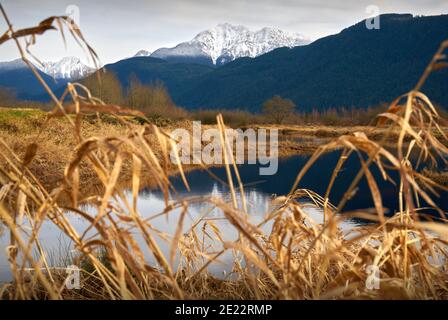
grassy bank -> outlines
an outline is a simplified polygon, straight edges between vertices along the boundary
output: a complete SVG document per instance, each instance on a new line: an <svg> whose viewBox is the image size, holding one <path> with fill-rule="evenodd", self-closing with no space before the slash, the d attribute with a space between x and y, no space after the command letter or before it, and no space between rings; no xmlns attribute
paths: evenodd
<svg viewBox="0 0 448 320"><path fill-rule="evenodd" d="M12 109L2 108L0 111L0 136L12 150L15 153L22 159L25 155L28 146L33 143L37 143L37 151L32 161L29 166L29 170L45 184L50 189L62 181L64 169L73 157L73 152L78 144L69 123L68 119L59 117L49 118L47 112L33 109ZM126 135L127 129L118 123L104 119L97 118L93 116L88 119L84 120L80 126L81 134L86 137L94 136L121 135ZM92 172L90 167L84 161L80 165L80 180L85 186L91 183ZM2 165L7 165L2 158Z"/></svg>
<svg viewBox="0 0 448 320"><path fill-rule="evenodd" d="M37 143L37 152L29 166L31 172L50 189L54 188L57 184L63 180L64 169L72 159L73 153L77 146L78 142L67 118L63 117L51 117L49 112L42 111L38 109L22 108L0 108L0 136L11 149L15 153L22 159L25 154L28 146L33 143ZM317 133L325 131L334 132L343 130L321 126L314 127L282 126L279 132L279 156L284 157L299 154L308 155L315 151L324 140L316 140L315 137L322 137ZM86 139L93 137L106 137L110 136L127 137L132 131L147 128L151 123L145 123L136 117L128 117L126 125L109 115L99 115L91 114L84 117L80 125L80 133ZM84 190L88 186L99 184L97 177L86 161L81 161L80 166L80 183ZM185 128L191 131L191 122L187 120L179 121L160 118L149 119L160 126L167 132L180 128ZM148 131L144 136L155 151L155 155L161 160L161 150L157 140L153 134ZM131 168L128 158L121 173L120 181L129 181L131 176ZM348 133L352 133L366 128L355 127L343 129ZM203 125L203 129L216 128L216 125ZM243 127L243 129L252 128L261 128L257 125ZM174 173L177 168L169 164L169 168ZM273 129L277 126L265 126L264 128ZM4 164L4 159L0 159L0 163ZM324 138L330 138L327 134Z"/></svg>

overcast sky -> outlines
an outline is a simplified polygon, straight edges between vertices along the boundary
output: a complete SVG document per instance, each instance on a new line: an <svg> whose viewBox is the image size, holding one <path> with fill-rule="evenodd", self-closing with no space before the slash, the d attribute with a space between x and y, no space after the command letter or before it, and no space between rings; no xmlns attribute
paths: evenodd
<svg viewBox="0 0 448 320"><path fill-rule="evenodd" d="M324 36L337 33L343 29L369 16L365 9L371 5L375 5L380 9L380 13L409 13L423 15L435 15L448 13L448 0L331 0L245 0L241 1L227 0L125 0L63 0L59 1L43 0L36 1L26 0L0 0L15 28L29 27L52 15L64 15L69 5L75 5L79 10L79 23L86 38L98 53L102 63L113 62L133 55L140 49L154 50L161 47L171 47L181 42L190 40L199 32L224 22L244 25L254 30L267 26L302 34L314 40ZM70 55L83 56L73 41L65 48L56 32L38 38L38 43L32 50L41 60L57 60L62 57ZM18 57L13 43L0 45L0 61L11 60ZM6 29L5 23L0 21L1 33Z"/></svg>

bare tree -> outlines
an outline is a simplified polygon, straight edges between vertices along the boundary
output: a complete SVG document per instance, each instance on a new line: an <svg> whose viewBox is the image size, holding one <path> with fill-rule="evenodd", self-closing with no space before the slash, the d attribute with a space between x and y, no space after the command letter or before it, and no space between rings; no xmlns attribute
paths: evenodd
<svg viewBox="0 0 448 320"><path fill-rule="evenodd" d="M123 93L122 87L120 82L115 74L110 72L103 72L99 78L96 74L91 75L82 81L89 89L93 95L99 98L107 104L115 104L120 105L124 102Z"/></svg>
<svg viewBox="0 0 448 320"><path fill-rule="evenodd" d="M262 109L263 113L267 115L276 123L281 124L285 118L289 116L293 113L296 106L292 100L283 98L278 95L276 95L265 102Z"/></svg>

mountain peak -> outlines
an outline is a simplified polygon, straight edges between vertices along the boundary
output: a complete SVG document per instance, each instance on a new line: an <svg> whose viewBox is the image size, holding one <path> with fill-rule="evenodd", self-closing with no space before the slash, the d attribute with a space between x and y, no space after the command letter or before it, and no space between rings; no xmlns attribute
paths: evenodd
<svg viewBox="0 0 448 320"><path fill-rule="evenodd" d="M151 52L147 50L146 50L142 49L144 50L140 50L133 56L136 57L143 57L150 56L151 54Z"/></svg>
<svg viewBox="0 0 448 320"><path fill-rule="evenodd" d="M67 56L56 62L43 62L39 69L43 72L47 74L56 79L77 80L86 76L94 72L96 70L90 67L85 64L77 57L71 56Z"/></svg>
<svg viewBox="0 0 448 320"><path fill-rule="evenodd" d="M151 56L164 59L175 59L198 58L208 61L213 64L221 65L241 57L255 57L273 50L279 47L291 47L308 44L309 40L302 35L289 33L276 28L266 27L256 31L251 31L247 27L240 25L235 25L228 23L220 23L213 28L200 32L190 41L182 43L173 48L162 48L155 51Z"/></svg>

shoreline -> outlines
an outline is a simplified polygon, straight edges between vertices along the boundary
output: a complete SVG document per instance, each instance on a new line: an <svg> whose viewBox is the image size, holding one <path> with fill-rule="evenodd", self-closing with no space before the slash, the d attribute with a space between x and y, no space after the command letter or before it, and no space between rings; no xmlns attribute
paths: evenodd
<svg viewBox="0 0 448 320"><path fill-rule="evenodd" d="M46 120L47 113L37 109L17 109L0 108L0 136L13 151L22 157L26 152L26 148L32 143L37 143L37 153L27 167L49 192L64 183L64 169L73 158L77 144L73 135L73 130L66 118L50 118ZM278 159L299 155L308 156L312 154L320 147L338 136L360 132L364 132L371 139L375 141L382 137L386 129L377 127L357 126L352 127L311 125L306 126L290 125L250 125L240 129L278 129ZM113 116L107 115L94 116L89 115L84 117L81 127L81 132L85 138L97 136L101 137L110 136L126 137L130 130L144 127L138 123L131 124L131 129L119 123ZM88 162L84 160L80 161L79 179L80 188L84 194L96 193L102 185L98 177ZM130 185L132 178L132 164L130 159L124 159L118 181L123 185ZM149 131L144 136L159 161L163 164L163 153L155 134ZM176 122L160 128L167 132L180 128L191 130L192 122L186 120ZM151 178L148 168L142 167L142 186L151 187L154 183ZM171 163L165 164L167 175L171 177L180 174L177 166ZM185 172L200 169L201 165L194 164L182 165ZM212 125L203 125L203 129L216 128ZM245 160L249 148L245 142ZM2 157L0 157L0 165L6 166ZM223 166L223 163L218 165L207 165L207 167Z"/></svg>

